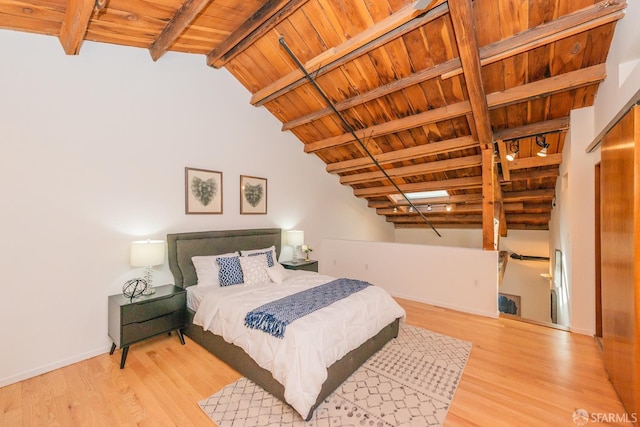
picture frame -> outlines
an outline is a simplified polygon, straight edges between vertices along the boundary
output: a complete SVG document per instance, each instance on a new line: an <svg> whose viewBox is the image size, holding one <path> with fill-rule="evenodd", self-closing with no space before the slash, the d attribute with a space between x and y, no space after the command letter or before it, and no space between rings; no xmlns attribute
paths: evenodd
<svg viewBox="0 0 640 427"><path fill-rule="evenodd" d="M185 214L223 214L223 176L222 172L218 171L185 167Z"/></svg>
<svg viewBox="0 0 640 427"><path fill-rule="evenodd" d="M240 175L240 214L267 214L267 179L258 177L244 175Z"/></svg>

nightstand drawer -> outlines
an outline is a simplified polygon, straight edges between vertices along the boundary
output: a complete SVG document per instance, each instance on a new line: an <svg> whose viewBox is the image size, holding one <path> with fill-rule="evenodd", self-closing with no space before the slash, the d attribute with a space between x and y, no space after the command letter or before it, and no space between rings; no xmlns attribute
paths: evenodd
<svg viewBox="0 0 640 427"><path fill-rule="evenodd" d="M142 322L123 325L122 330L122 338L121 347L130 344L158 334L182 328L185 326L186 314L184 309L181 308L169 314L168 314Z"/></svg>
<svg viewBox="0 0 640 427"><path fill-rule="evenodd" d="M163 298L158 298L147 301L142 301L122 307L122 325L144 322L176 311L183 310L186 305L186 293L173 294Z"/></svg>

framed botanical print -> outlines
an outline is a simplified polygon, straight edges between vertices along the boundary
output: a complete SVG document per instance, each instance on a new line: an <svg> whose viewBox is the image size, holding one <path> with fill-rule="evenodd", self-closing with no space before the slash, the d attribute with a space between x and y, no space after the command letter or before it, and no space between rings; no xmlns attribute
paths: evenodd
<svg viewBox="0 0 640 427"><path fill-rule="evenodd" d="M240 214L267 214L267 179L263 178L240 175Z"/></svg>
<svg viewBox="0 0 640 427"><path fill-rule="evenodd" d="M222 172L216 171L192 168L185 168L185 214L222 214L223 210L223 199Z"/></svg>

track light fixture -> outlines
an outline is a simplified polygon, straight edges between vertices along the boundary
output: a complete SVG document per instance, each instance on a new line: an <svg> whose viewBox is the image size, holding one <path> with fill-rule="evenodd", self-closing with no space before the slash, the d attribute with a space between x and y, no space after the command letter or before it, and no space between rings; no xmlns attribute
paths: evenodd
<svg viewBox="0 0 640 427"><path fill-rule="evenodd" d="M550 144L546 143L546 139L545 135L537 135L536 138L536 144L540 147L541 147L540 151L538 151L537 155L541 157L546 157L547 153L547 150Z"/></svg>
<svg viewBox="0 0 640 427"><path fill-rule="evenodd" d="M509 152L506 156L507 160L509 161L513 161L516 157L519 151L519 140L515 140L510 142Z"/></svg>

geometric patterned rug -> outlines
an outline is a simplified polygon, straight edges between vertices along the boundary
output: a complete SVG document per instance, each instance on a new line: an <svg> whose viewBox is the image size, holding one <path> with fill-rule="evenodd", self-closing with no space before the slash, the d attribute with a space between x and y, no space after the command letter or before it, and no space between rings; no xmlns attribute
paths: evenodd
<svg viewBox="0 0 640 427"><path fill-rule="evenodd" d="M472 348L472 343L401 323L398 338L391 341L370 358L335 391L317 407L310 421L305 422L297 412L244 377L198 403L205 413L220 427L279 426L295 427L302 426L366 426L385 427L408 426L439 426L443 424Z"/></svg>

